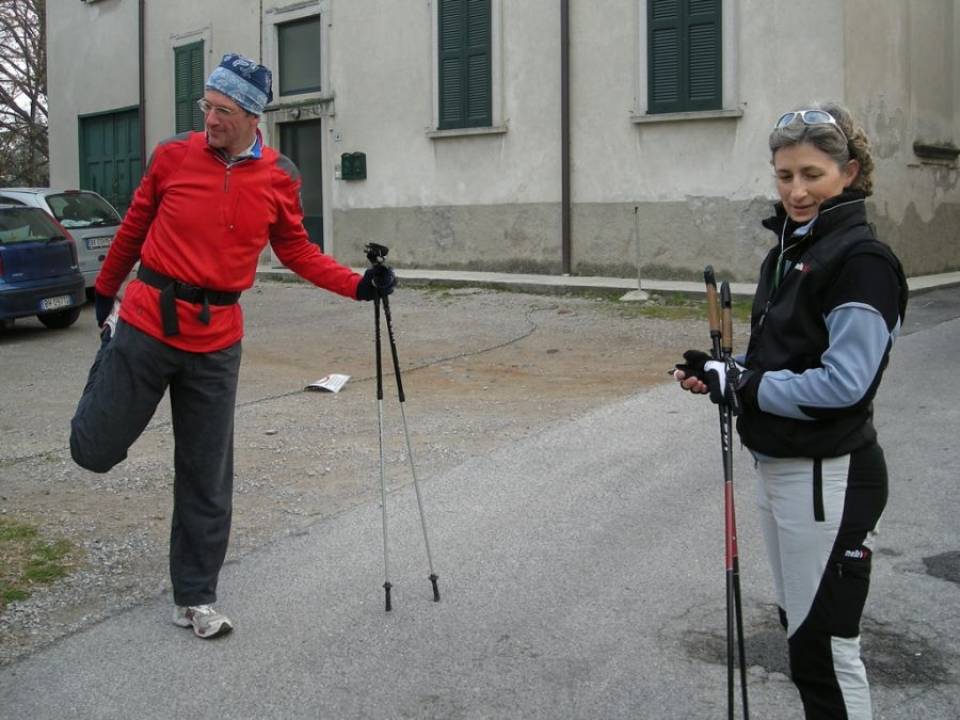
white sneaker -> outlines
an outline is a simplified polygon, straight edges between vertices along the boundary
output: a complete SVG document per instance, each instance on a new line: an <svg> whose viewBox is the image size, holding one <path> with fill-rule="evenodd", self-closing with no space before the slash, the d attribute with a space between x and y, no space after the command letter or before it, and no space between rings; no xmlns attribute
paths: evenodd
<svg viewBox="0 0 960 720"><path fill-rule="evenodd" d="M195 636L205 639L210 639L227 634L234 628L230 619L215 610L209 605L199 605L197 606L175 606L173 621L175 625L187 628L192 626Z"/></svg>
<svg viewBox="0 0 960 720"><path fill-rule="evenodd" d="M101 327L101 337L103 341L109 341L115 334L118 321L121 302L120 298L116 298L109 314Z"/></svg>

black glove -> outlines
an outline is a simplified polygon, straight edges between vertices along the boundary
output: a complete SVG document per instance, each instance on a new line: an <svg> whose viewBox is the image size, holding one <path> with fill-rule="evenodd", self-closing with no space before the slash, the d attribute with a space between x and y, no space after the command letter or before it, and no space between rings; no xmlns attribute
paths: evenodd
<svg viewBox="0 0 960 720"><path fill-rule="evenodd" d="M395 274L392 268L386 265L378 264L367 269L357 288L357 300L368 301L374 300L378 296L382 297L391 294L397 282Z"/></svg>
<svg viewBox="0 0 960 720"><path fill-rule="evenodd" d="M684 373L685 378L695 377L702 382L707 383L705 364L713 358L705 352L694 350L689 350L683 353L684 363L675 365L676 369Z"/></svg>
<svg viewBox="0 0 960 720"><path fill-rule="evenodd" d="M738 392L741 386L751 373L735 363L729 372L724 362L713 359L711 355L701 351L693 350L688 350L683 355L685 363L676 365L676 369L681 370L686 378L694 377L708 386L711 400L716 404L724 403L729 406L735 415L739 414L741 405L740 398Z"/></svg>
<svg viewBox="0 0 960 720"><path fill-rule="evenodd" d="M98 327L102 327L104 322L109 315L113 307L115 299L114 297L107 297L102 295L95 291L95 314Z"/></svg>

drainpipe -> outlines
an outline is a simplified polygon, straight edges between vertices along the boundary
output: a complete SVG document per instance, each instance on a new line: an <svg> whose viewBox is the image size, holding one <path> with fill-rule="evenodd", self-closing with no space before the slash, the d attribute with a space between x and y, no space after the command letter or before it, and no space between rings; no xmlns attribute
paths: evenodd
<svg viewBox="0 0 960 720"><path fill-rule="evenodd" d="M145 173L147 160L146 153L145 72L145 0L139 0L138 13L138 42L139 76L138 80L139 88L139 148L142 169Z"/></svg>
<svg viewBox="0 0 960 720"><path fill-rule="evenodd" d="M561 195L561 221L562 243L561 247L562 273L568 276L571 272L571 192L570 183L571 179L570 156L570 97L569 56L570 52L569 41L569 0L561 0Z"/></svg>

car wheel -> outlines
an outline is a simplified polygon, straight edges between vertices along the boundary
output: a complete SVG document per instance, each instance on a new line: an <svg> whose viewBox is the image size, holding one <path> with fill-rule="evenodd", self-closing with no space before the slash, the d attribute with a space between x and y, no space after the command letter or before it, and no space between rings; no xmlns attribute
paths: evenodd
<svg viewBox="0 0 960 720"><path fill-rule="evenodd" d="M80 315L81 311L81 307L75 307L48 313L39 314L37 317L46 327L54 329L61 329L69 327L76 322Z"/></svg>

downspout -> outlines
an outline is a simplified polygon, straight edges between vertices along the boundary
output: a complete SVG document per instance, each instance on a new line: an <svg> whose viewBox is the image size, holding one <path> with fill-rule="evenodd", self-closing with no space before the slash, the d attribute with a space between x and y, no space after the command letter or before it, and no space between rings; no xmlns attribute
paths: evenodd
<svg viewBox="0 0 960 720"><path fill-rule="evenodd" d="M569 41L569 0L561 0L561 195L561 251L562 273L568 276L571 272L571 201L570 134L570 97L569 56L570 52Z"/></svg>
<svg viewBox="0 0 960 720"><path fill-rule="evenodd" d="M138 109L139 117L139 148L142 172L145 172L147 160L146 153L145 71L145 0L139 0L138 13L138 47L139 75L138 79L139 93Z"/></svg>

